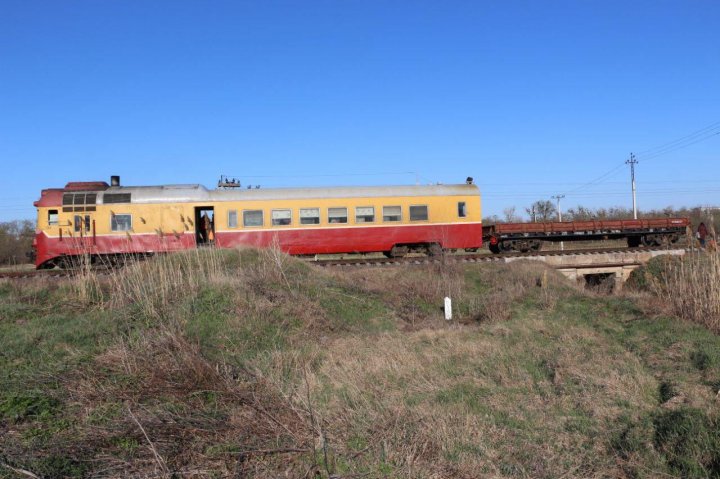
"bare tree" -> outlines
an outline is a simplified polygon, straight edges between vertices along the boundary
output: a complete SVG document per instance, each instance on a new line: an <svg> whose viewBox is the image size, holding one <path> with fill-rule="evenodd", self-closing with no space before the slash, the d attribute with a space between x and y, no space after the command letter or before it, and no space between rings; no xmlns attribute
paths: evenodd
<svg viewBox="0 0 720 479"><path fill-rule="evenodd" d="M581 205L579 205L575 208L568 209L564 216L567 216L569 220L574 221L586 221L591 220L595 218L595 214L592 210Z"/></svg>
<svg viewBox="0 0 720 479"><path fill-rule="evenodd" d="M28 258L26 255L31 249L31 245L34 232L34 224L28 220L22 221L13 221L0 223L0 264L15 264L28 262Z"/></svg>
<svg viewBox="0 0 720 479"><path fill-rule="evenodd" d="M556 212L556 208L552 201L548 200L538 200L529 207L524 209L528 214L533 222L537 222L539 221L543 222L550 221L554 216Z"/></svg>
<svg viewBox="0 0 720 479"><path fill-rule="evenodd" d="M503 209L503 211L504 221L508 223L516 222L520 222L521 218L516 214L516 208L517 207L513 206L512 207L508 207Z"/></svg>

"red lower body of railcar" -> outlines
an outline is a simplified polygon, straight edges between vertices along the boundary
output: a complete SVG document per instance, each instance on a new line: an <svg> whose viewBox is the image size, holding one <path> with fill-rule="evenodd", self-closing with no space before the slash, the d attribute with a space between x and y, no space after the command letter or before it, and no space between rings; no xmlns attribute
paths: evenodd
<svg viewBox="0 0 720 479"><path fill-rule="evenodd" d="M230 248L242 246L267 247L276 245L285 252L294 255L379 252L389 251L394 245L411 244L438 244L445 249L462 249L479 248L482 244L482 225L478 223L458 223L438 225L364 226L329 228L290 228L286 229L221 231L215 232L215 247ZM155 233L145 234L124 233L113 235L103 235L80 237L49 237L42 232L37 234L34 243L36 254L36 266L40 268L61 257L85 255L143 254L178 251L197 248L196 234L192 232L159 234Z"/></svg>

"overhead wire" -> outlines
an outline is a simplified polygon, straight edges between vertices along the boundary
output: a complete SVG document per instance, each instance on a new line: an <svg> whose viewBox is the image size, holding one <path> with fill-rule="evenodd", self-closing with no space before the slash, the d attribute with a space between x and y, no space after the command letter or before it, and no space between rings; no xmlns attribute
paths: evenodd
<svg viewBox="0 0 720 479"><path fill-rule="evenodd" d="M640 156L636 155L636 157L644 161L648 161L655 158L693 145L707 140L719 135L720 135L720 126L716 130L709 132L705 135L701 137L688 141L657 151L653 153L648 156Z"/></svg>
<svg viewBox="0 0 720 479"><path fill-rule="evenodd" d="M714 130L720 128L720 120L690 134L669 142L644 150L637 152L636 155L641 156L639 155L652 154L656 150L663 149L671 146L678 143L695 138L696 136L704 134L708 132L708 130Z"/></svg>
<svg viewBox="0 0 720 479"><path fill-rule="evenodd" d="M720 120L689 134L669 142L644 150L636 154L636 158L646 161L653 159L657 157L707 140L720 134ZM573 189L565 191L563 194L567 196L582 196L577 194L578 191L598 185L604 182L622 169L626 163L624 162L617 165L605 173Z"/></svg>
<svg viewBox="0 0 720 479"><path fill-rule="evenodd" d="M577 191L603 182L603 180L608 178L619 170L624 167L624 163L622 163L600 176L594 179L589 182L585 183L574 189L565 192L564 195L571 195Z"/></svg>

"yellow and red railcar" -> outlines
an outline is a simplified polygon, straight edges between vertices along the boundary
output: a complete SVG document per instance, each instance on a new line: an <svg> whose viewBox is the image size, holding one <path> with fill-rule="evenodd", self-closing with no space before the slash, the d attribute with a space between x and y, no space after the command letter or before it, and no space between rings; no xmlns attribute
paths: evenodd
<svg viewBox="0 0 720 479"><path fill-rule="evenodd" d="M471 182L456 185L355 187L209 190L200 185L178 185L123 187L115 179L112 185L102 182L72 182L61 188L43 190L37 203L37 229L34 244L37 268L63 266L80 255L107 259L128 254L151 254L188 249L206 245L228 248L244 245L263 247L275 245L289 254L383 252L388 255L401 256L412 251L423 251L433 254L445 249L477 249L482 242L481 205L479 188Z"/></svg>

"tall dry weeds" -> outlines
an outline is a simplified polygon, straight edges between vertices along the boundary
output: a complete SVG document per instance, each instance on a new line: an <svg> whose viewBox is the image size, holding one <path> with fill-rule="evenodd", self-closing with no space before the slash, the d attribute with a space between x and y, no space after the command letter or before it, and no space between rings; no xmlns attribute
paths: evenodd
<svg viewBox="0 0 720 479"><path fill-rule="evenodd" d="M103 297L101 283L97 273L93 269L90 254L82 254L77 257L74 263L73 277L70 286L75 295L75 297L81 305L89 305L101 302Z"/></svg>
<svg viewBox="0 0 720 479"><path fill-rule="evenodd" d="M681 261L667 262L664 274L658 279L654 279L649 282L651 290L666 301L670 306L673 313L680 317L703 325L716 332L720 332L720 253L714 251L689 254Z"/></svg>
<svg viewBox="0 0 720 479"><path fill-rule="evenodd" d="M204 285L216 284L230 277L224 268L220 252L214 249L202 250L192 250L176 254L160 256L149 261L133 262L110 276L110 282L112 290L111 301L115 302L135 304L146 318L164 318L168 310L167 305L198 290Z"/></svg>

